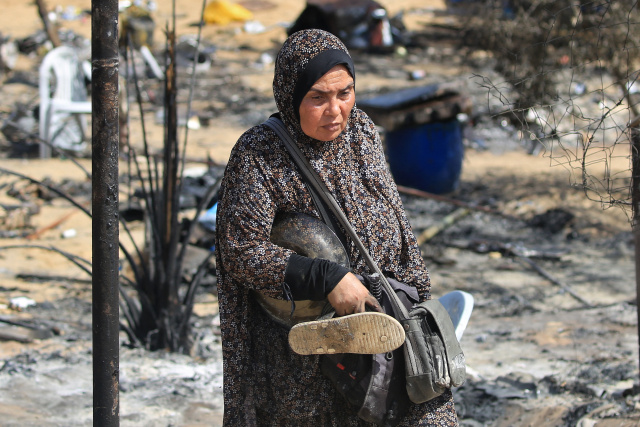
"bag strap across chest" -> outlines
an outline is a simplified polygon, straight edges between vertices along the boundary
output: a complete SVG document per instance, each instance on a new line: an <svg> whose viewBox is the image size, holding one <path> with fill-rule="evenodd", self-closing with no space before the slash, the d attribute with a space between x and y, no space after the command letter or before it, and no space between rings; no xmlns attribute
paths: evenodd
<svg viewBox="0 0 640 427"><path fill-rule="evenodd" d="M343 228L354 243L363 257L370 270L380 276L381 280L381 285L386 289L388 293L395 295L392 288L380 269L371 256L328 188L296 144L283 123L279 118L273 116L263 123L268 126L276 132L283 142L305 179L312 189L312 197L319 199L316 203L323 206L328 207ZM392 298L394 312L402 314L405 319L409 318L409 314L407 310L399 300Z"/></svg>

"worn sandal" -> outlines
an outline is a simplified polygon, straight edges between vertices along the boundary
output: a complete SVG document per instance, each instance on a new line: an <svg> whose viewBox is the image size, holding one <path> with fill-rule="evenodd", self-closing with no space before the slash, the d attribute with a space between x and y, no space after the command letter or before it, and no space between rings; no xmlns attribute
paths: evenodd
<svg viewBox="0 0 640 427"><path fill-rule="evenodd" d="M405 332L400 323L394 318L383 313L375 312L363 312L329 319L298 323L289 331L289 343L291 348L295 353L303 355L344 353L371 354L385 353L394 350L402 345L405 340Z"/></svg>

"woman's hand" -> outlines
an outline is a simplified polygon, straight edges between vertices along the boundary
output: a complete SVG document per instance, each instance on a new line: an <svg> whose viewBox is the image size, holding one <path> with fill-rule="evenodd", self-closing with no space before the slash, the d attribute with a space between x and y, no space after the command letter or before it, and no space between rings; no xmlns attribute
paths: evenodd
<svg viewBox="0 0 640 427"><path fill-rule="evenodd" d="M336 286L327 296L328 301L336 311L336 315L340 316L357 313L365 312L368 307L375 311L382 312L382 309L376 299L353 273L347 273Z"/></svg>

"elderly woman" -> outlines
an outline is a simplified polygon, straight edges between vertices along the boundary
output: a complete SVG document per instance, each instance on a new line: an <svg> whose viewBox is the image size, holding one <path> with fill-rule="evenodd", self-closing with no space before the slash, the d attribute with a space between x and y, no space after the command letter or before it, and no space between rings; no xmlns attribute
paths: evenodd
<svg viewBox="0 0 640 427"><path fill-rule="evenodd" d="M224 426L364 426L368 424L358 418L355 411L320 372L319 356L301 356L290 350L287 330L272 320L256 301L255 292L276 299L327 299L339 316L363 312L368 306L377 309L377 302L354 274L367 273L367 268L354 243L345 238L352 270L330 261L307 258L270 242L270 232L277 213L296 212L319 217L311 196L299 172L278 136L264 124L250 129L240 137L231 154L222 184L217 215L217 243L218 287L224 362ZM385 274L416 287L421 300L430 298L430 279L403 208L398 192L386 165L380 138L371 120L355 106L355 74L352 61L345 47L338 38L321 30L304 30L291 35L283 45L276 60L273 90L280 117L298 145L329 188L373 258ZM412 406L399 425L405 426L456 426L457 420L451 393L446 393L426 403Z"/></svg>

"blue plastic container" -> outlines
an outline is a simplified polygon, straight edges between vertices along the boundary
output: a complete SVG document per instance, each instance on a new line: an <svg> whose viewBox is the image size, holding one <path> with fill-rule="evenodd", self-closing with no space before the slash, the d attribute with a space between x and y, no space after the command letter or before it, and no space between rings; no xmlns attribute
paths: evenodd
<svg viewBox="0 0 640 427"><path fill-rule="evenodd" d="M458 186L461 174L464 151L461 124L457 119L433 122L417 126L403 128L386 133L386 152L391 172L397 184L436 194L443 194L453 192Z"/></svg>
<svg viewBox="0 0 640 427"><path fill-rule="evenodd" d="M471 104L469 98L458 93L450 84L431 84L426 86L406 88L359 101L358 106L370 116L375 123L385 129L386 139L386 152L391 171L397 184L436 194L442 194L452 192L458 187L464 154L461 124L457 119L458 114L471 112Z"/></svg>

